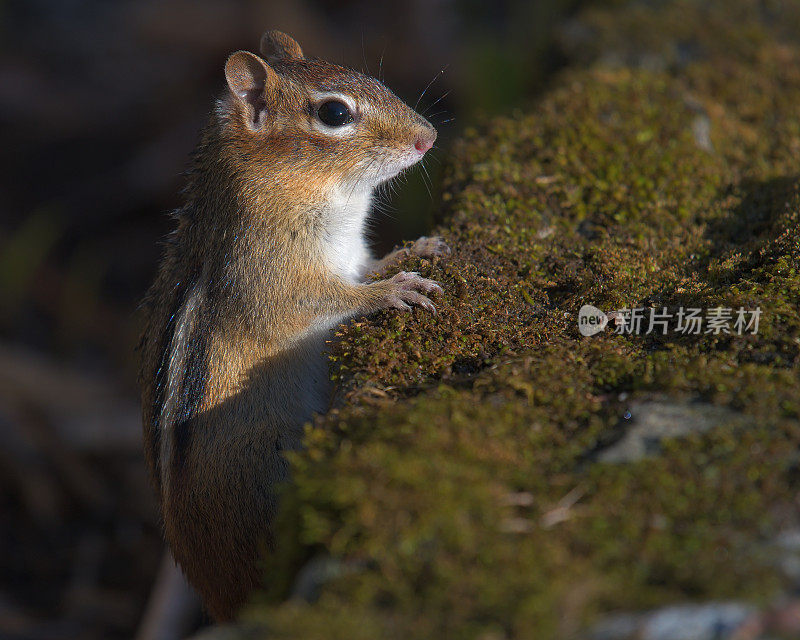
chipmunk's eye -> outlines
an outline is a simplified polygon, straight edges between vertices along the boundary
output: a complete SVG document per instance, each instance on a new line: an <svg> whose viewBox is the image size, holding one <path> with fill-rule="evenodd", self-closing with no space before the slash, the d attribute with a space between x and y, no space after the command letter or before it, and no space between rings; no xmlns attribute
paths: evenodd
<svg viewBox="0 0 800 640"><path fill-rule="evenodd" d="M353 117L347 105L337 100L330 100L321 104L317 111L317 115L320 121L326 125L333 127L338 127L353 122Z"/></svg>

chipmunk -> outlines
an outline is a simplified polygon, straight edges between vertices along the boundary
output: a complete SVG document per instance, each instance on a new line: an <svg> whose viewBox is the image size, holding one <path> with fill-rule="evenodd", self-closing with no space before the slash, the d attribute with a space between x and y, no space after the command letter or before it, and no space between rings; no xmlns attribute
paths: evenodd
<svg viewBox="0 0 800 640"><path fill-rule="evenodd" d="M374 188L420 161L437 139L436 129L376 79L322 60L305 58L299 44L286 34L270 30L261 38L261 57L245 51L234 52L225 63L226 90L203 133L188 174L185 205L176 212L177 227L168 240L158 276L145 299L146 325L140 345L145 458L160 501L165 536L177 561L215 619L229 620L263 579L259 562L274 543L271 524L277 509L275 486L289 478L283 451L300 448L304 423L327 409L329 398L326 346L334 326L350 318L388 308L408 310L414 305L435 313L430 296L441 291L439 284L415 273L401 272L388 279L366 281L368 272L382 272L408 249L398 250L379 262L370 258L363 232ZM421 238L409 250L427 258L450 252L440 238Z"/></svg>

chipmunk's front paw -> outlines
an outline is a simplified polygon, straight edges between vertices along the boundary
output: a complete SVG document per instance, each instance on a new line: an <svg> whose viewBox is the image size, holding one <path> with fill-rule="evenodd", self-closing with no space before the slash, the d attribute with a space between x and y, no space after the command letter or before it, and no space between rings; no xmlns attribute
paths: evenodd
<svg viewBox="0 0 800 640"><path fill-rule="evenodd" d="M410 249L410 253L419 257L429 259L437 257L445 257L451 254L451 250L442 237L435 236L429 237L423 236L414 242Z"/></svg>
<svg viewBox="0 0 800 640"><path fill-rule="evenodd" d="M412 305L419 306L432 313L436 314L436 309L433 303L425 294L442 294L442 288L437 282L423 277L415 272L399 272L388 281L394 286L386 299L385 304L387 308L393 308L409 311Z"/></svg>

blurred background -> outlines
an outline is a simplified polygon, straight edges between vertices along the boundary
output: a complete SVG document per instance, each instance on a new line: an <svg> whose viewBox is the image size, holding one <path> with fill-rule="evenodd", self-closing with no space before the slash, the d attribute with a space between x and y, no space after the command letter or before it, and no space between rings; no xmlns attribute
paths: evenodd
<svg viewBox="0 0 800 640"><path fill-rule="evenodd" d="M427 184L417 172L376 215L375 244L379 253L430 228L437 201L436 178L452 137L473 122L533 100L563 63L557 35L581 2L570 0L480 2L476 0L411 0L406 2L223 0L20 0L0 2L0 132L2 136L0 183L0 607L0 638L148 638L147 603L156 608L165 592L180 593L168 571L157 580L164 551L153 497L143 470L136 382L137 305L156 272L161 241L172 225L167 213L181 205L182 173L215 98L224 88L222 68L227 54L238 49L257 50L261 32L276 27L293 35L309 54L376 74L380 70L391 89L430 118L440 131L439 150L426 166L433 178ZM189 632L204 623L196 605L188 605L188 619L174 623Z"/></svg>

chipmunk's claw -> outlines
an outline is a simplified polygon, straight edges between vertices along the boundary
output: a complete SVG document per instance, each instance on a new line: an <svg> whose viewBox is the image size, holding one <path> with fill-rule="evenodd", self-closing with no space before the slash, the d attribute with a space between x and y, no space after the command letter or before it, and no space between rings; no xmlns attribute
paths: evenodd
<svg viewBox="0 0 800 640"><path fill-rule="evenodd" d="M442 288L437 282L423 277L415 272L406 272L402 271L389 280L396 286L387 299L387 307L408 311L412 305L421 307L436 315L436 308L432 301L424 294L442 294Z"/></svg>
<svg viewBox="0 0 800 640"><path fill-rule="evenodd" d="M423 236L416 240L410 248L410 252L416 256L429 259L437 257L445 257L451 254L451 250L443 238L436 236L427 237Z"/></svg>

